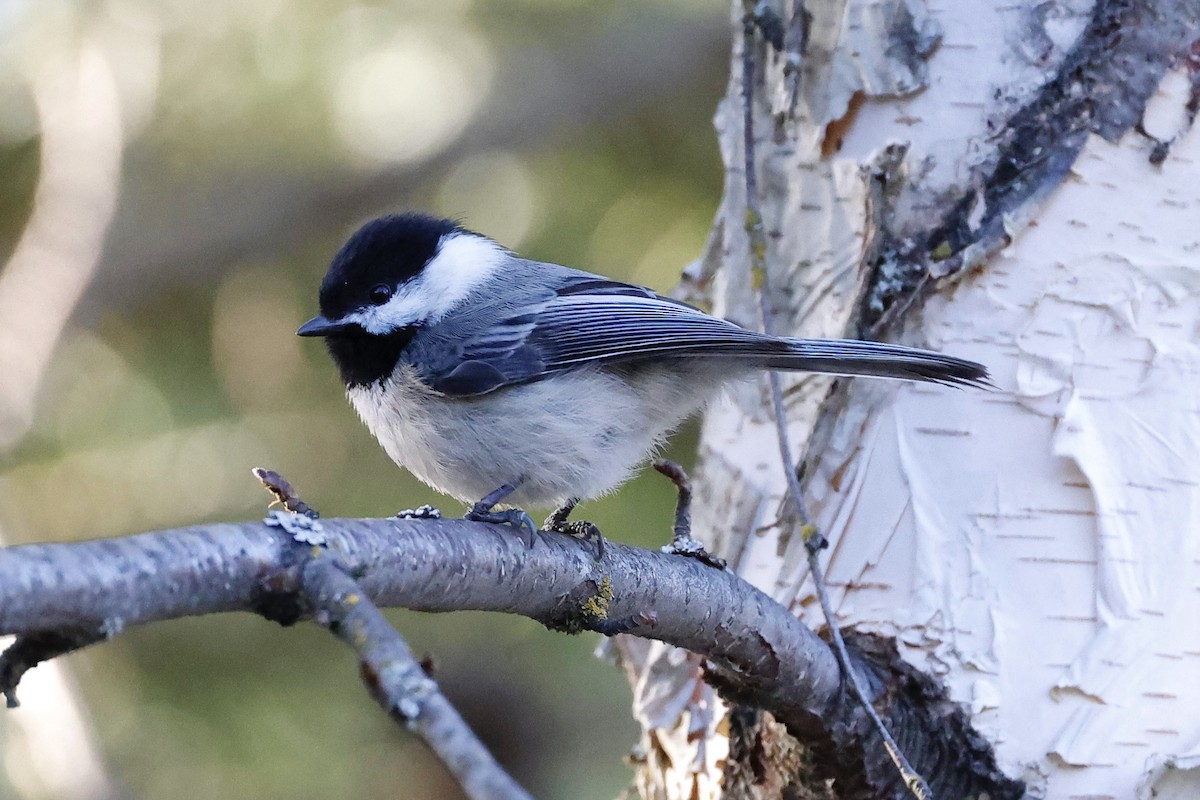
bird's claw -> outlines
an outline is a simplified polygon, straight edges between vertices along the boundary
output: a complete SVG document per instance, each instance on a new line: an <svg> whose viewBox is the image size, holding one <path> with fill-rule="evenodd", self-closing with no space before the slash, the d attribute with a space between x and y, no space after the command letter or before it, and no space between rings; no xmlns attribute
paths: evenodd
<svg viewBox="0 0 1200 800"><path fill-rule="evenodd" d="M602 560L605 553L605 540L598 527L591 523L586 521L567 522L563 520L555 520L553 516L542 526L541 531L558 533L571 536L594 546L596 561Z"/></svg>
<svg viewBox="0 0 1200 800"><path fill-rule="evenodd" d="M509 525L514 528L527 534L527 541L529 548L533 547L538 529L532 519L524 510L517 508L494 511L487 508L480 508L478 504L468 512L464 518L470 521Z"/></svg>

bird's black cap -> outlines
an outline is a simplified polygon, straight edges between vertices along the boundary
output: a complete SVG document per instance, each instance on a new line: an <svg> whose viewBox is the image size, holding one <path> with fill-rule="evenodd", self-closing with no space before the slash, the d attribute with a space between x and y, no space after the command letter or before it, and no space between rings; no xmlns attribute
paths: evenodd
<svg viewBox="0 0 1200 800"><path fill-rule="evenodd" d="M351 236L335 256L320 288L319 305L322 316L330 320L336 320L368 304L370 290L381 284L394 289L420 272L428 261L436 254L438 245L444 235L464 230L454 221L416 213L383 216L365 224Z"/></svg>

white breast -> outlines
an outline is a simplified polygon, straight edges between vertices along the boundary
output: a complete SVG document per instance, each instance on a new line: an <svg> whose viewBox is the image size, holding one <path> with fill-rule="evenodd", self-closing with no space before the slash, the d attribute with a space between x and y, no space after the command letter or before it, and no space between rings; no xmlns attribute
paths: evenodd
<svg viewBox="0 0 1200 800"><path fill-rule="evenodd" d="M625 378L598 368L579 369L537 382L504 388L479 397L453 398L437 394L417 379L410 367L402 367L382 385L351 388L348 393L353 406L393 460L432 487L470 504L505 483L519 487L510 498L512 504L548 508L572 498L589 499L609 492L631 476L676 425L714 395L720 384L711 374L699 381L692 374L633 376L640 388L636 395Z"/></svg>

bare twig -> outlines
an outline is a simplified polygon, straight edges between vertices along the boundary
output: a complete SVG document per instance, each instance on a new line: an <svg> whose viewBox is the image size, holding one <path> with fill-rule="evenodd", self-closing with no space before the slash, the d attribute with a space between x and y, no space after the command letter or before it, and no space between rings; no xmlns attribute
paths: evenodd
<svg viewBox="0 0 1200 800"><path fill-rule="evenodd" d="M824 616L827 621L828 633L839 663L857 700L861 704L882 740L889 757L895 766L909 792L919 800L933 800L932 790L923 777L913 768L875 709L856 671L852 667L850 657L840 628L835 622L819 556L820 551L826 547L829 542L809 523L802 530L810 570L815 590Z"/></svg>
<svg viewBox="0 0 1200 800"><path fill-rule="evenodd" d="M818 552L827 544L809 518L787 435L787 425L779 374L773 371L768 373L773 413L782 463L787 482L788 494L793 502L804 539L810 572L843 676L884 742L884 746L910 792L919 800L932 800L932 792L923 777L914 770L877 713L851 661L828 598ZM755 155L754 108L757 36L762 25L758 7L750 0L746 0L743 21L742 62L743 142L745 193L745 229L748 236L752 278L758 288L763 331L772 336L774 329L771 302L773 294L766 262L766 240L761 212L758 207L757 167Z"/></svg>
<svg viewBox="0 0 1200 800"><path fill-rule="evenodd" d="M108 638L108 633L103 631L64 630L33 632L21 635L0 655L0 692L5 696L7 708L17 708L19 704L16 694L16 688L25 673L37 665Z"/></svg>
<svg viewBox="0 0 1200 800"><path fill-rule="evenodd" d="M694 558L717 569L726 569L726 561L710 554L699 540L691 536L691 509L692 491L689 478L681 466L669 460L663 459L655 462L653 466L660 473L672 480L678 491L678 496L671 544L663 547L663 552Z"/></svg>
<svg viewBox="0 0 1200 800"><path fill-rule="evenodd" d="M754 53L758 23L752 4L748 3L749 8L743 22L742 78L745 203L745 229L748 237L752 278L757 287L762 327L765 334L774 335L774 317L770 305L773 294L766 262L767 245L761 213L758 207L758 194L753 105L755 92L756 70ZM808 516L786 432L786 418L779 375L773 371L768 374L781 458L788 482L789 494L802 524L807 524Z"/></svg>
<svg viewBox="0 0 1200 800"><path fill-rule="evenodd" d="M378 703L411 731L421 737L447 767L467 795L474 800L529 800L530 796L503 770L426 673L406 644L358 584L337 565L331 552L317 549L303 566L301 578L302 592L314 609L316 620L358 653L364 682Z"/></svg>
<svg viewBox="0 0 1200 800"><path fill-rule="evenodd" d="M250 471L275 498L271 505L280 504L289 512L306 516L312 519L319 519L319 513L307 504L298 496L290 482L277 472L260 467L255 467Z"/></svg>
<svg viewBox="0 0 1200 800"><path fill-rule="evenodd" d="M807 47L809 31L812 17L805 7L804 0L793 0L793 7L784 37L784 74L786 82L788 102L787 107L787 117L793 120L799 99L804 54Z"/></svg>

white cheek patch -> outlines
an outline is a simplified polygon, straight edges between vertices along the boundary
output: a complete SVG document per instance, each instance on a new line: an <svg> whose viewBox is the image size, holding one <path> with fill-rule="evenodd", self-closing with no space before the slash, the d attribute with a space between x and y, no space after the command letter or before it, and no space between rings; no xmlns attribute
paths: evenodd
<svg viewBox="0 0 1200 800"><path fill-rule="evenodd" d="M436 322L456 307L500 268L508 254L500 245L488 239L470 233L452 233L442 238L436 253L419 275L402 286L388 302L380 306L363 309L346 316L345 320L358 323L371 334L382 334L418 323Z"/></svg>

